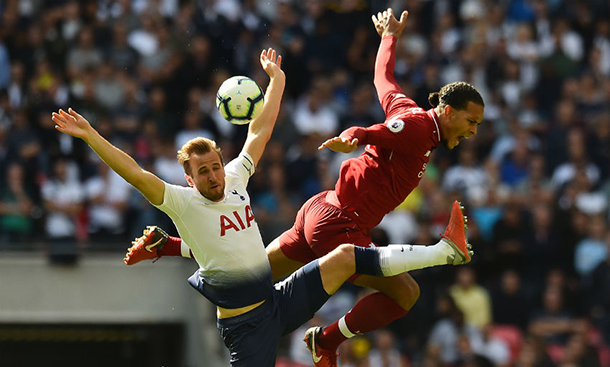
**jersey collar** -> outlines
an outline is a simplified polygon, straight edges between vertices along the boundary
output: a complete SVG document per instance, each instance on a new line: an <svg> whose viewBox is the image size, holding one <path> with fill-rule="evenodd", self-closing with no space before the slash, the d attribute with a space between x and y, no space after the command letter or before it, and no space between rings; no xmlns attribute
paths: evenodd
<svg viewBox="0 0 610 367"><path fill-rule="evenodd" d="M429 110L425 112L431 117L434 122L435 126L436 133L437 139L437 145L440 144L441 140L441 132L440 127L438 121L438 117L435 112L434 109L429 109Z"/></svg>

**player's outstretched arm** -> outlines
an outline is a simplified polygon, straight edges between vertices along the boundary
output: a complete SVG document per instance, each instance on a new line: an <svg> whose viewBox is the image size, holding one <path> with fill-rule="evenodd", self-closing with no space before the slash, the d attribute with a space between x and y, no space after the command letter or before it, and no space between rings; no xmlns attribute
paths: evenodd
<svg viewBox="0 0 610 367"><path fill-rule="evenodd" d="M270 82L265 93L264 104L261 114L250 123L248 135L244 145L243 150L249 154L254 161L254 165L257 165L262 155L266 145L271 136L276 121L278 116L282 97L285 85L285 75L281 67L282 57L274 49L270 48L267 50L263 50L260 56L260 61L263 68L270 78Z"/></svg>
<svg viewBox="0 0 610 367"><path fill-rule="evenodd" d="M71 108L66 112L61 109L57 112L52 112L52 119L55 123L56 130L84 140L98 155L107 165L137 189L154 205L159 205L163 203L165 185L163 181L153 174L141 168L131 157L121 150L114 146L99 134L90 124L86 119Z"/></svg>
<svg viewBox="0 0 610 367"><path fill-rule="evenodd" d="M373 23L379 35L382 37L377 54L375 65L374 83L380 103L386 115L389 116L395 111L396 106L394 102L397 96L405 96L394 76L395 60L395 51L398 38L404 29L408 13L407 11L403 11L400 21L395 18L391 8L372 16ZM403 100L401 104L404 107L414 107L415 103L411 100Z"/></svg>

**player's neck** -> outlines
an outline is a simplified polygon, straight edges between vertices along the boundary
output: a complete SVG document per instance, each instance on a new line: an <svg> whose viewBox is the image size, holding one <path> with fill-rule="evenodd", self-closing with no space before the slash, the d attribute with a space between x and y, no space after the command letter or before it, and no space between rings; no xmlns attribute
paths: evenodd
<svg viewBox="0 0 610 367"><path fill-rule="evenodd" d="M436 106L433 110L437 118L438 123L441 134L441 137L445 136L446 130L449 124L449 119L443 108Z"/></svg>

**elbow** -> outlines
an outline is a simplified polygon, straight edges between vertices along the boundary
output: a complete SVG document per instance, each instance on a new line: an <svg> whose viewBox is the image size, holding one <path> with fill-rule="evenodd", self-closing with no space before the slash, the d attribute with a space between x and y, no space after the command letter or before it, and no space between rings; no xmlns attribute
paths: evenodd
<svg viewBox="0 0 610 367"><path fill-rule="evenodd" d="M381 80L382 78L379 74L379 72L375 72L374 76L373 83L377 91L378 91L381 84Z"/></svg>

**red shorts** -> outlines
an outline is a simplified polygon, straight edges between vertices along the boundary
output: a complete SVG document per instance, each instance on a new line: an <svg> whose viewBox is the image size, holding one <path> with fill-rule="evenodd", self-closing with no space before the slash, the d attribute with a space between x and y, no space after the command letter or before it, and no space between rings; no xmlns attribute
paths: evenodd
<svg viewBox="0 0 610 367"><path fill-rule="evenodd" d="M325 191L310 198L301 208L298 212L293 227L279 236L280 247L285 256L293 260L306 263L323 256L342 244L348 243L364 247L376 246L372 241L370 234L362 232L354 221L341 210L338 206L331 204L327 198L328 194L332 195L334 192Z"/></svg>

